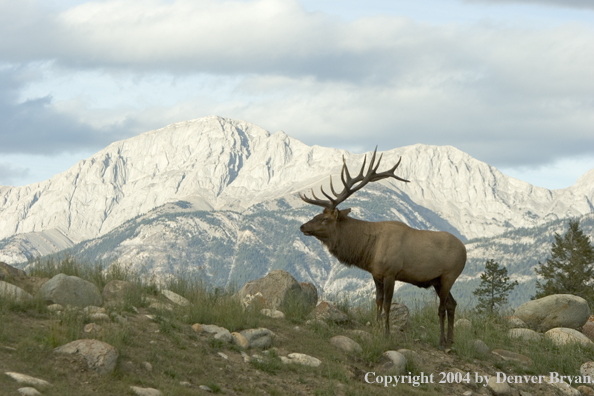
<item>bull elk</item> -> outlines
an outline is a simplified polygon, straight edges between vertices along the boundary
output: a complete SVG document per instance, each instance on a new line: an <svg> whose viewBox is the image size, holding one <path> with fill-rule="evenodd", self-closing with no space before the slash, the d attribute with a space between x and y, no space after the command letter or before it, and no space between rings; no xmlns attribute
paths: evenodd
<svg viewBox="0 0 594 396"><path fill-rule="evenodd" d="M414 229L401 222L396 221L368 222L349 217L350 209L338 210L337 206L368 183L388 178L394 178L404 182L408 181L393 174L401 161L385 172L377 173L382 156L375 163L377 147L371 158L367 172L365 173L366 155L359 174L353 178L349 173L344 156L341 177L344 188L339 194L335 191L330 176L330 188L334 198L321 188L321 192L328 200L318 199L312 190L313 199L299 193L300 198L307 203L323 207L324 211L299 228L305 236L314 236L342 263L348 266L356 266L371 273L376 287L377 320L380 321L382 310L385 311L385 335L389 337L389 314L396 280L412 284L419 287L426 288L433 286L440 300L438 312L440 323L440 346L449 347L453 341L453 328L456 303L450 291L456 280L463 270L466 262L466 249L462 242L451 233ZM446 340L444 330L446 311L448 322L448 331Z"/></svg>

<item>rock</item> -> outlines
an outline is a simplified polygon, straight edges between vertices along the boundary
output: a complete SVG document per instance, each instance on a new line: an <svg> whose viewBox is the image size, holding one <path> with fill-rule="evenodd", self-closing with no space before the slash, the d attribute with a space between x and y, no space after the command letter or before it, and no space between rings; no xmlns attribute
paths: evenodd
<svg viewBox="0 0 594 396"><path fill-rule="evenodd" d="M495 376L491 376L488 381L487 386L495 396L501 396L512 395L512 389L507 382L497 382L497 377Z"/></svg>
<svg viewBox="0 0 594 396"><path fill-rule="evenodd" d="M203 326L202 324L197 323L191 326L191 327L194 331L198 333L202 333L204 331Z"/></svg>
<svg viewBox="0 0 594 396"><path fill-rule="evenodd" d="M583 334L589 338L590 340L594 341L594 321L588 320L584 325L582 328L582 334Z"/></svg>
<svg viewBox="0 0 594 396"><path fill-rule="evenodd" d="M590 309L586 300L580 297L568 294L558 294L527 302L516 309L513 315L524 321L531 329L544 332L553 328L560 327L576 329L581 329L588 319L590 315Z"/></svg>
<svg viewBox="0 0 594 396"><path fill-rule="evenodd" d="M582 394L580 395L590 396L594 396L594 389L584 385L581 385L577 387L577 390Z"/></svg>
<svg viewBox="0 0 594 396"><path fill-rule="evenodd" d="M87 367L95 371L100 374L108 374L114 371L119 354L116 348L106 343L97 340L87 339L83 339L74 341L54 349L54 353L61 354L78 355L85 359Z"/></svg>
<svg viewBox="0 0 594 396"><path fill-rule="evenodd" d="M106 284L103 290L102 295L104 302L111 305L116 304L123 304L126 296L131 294L137 292L136 287L134 284L128 281L118 280L113 280Z"/></svg>
<svg viewBox="0 0 594 396"><path fill-rule="evenodd" d="M181 306L189 306L192 304L187 299L169 290L162 290L161 292L164 296L175 304Z"/></svg>
<svg viewBox="0 0 594 396"><path fill-rule="evenodd" d="M254 348L264 349L269 348L272 344L272 339L273 333L269 329L263 328L256 329L250 329L241 331L240 334L248 341L249 347Z"/></svg>
<svg viewBox="0 0 594 396"><path fill-rule="evenodd" d="M584 345L593 345L593 342L587 337L578 331L570 328L553 328L545 333L545 337L549 338L555 345L565 345L571 343L580 343Z"/></svg>
<svg viewBox="0 0 594 396"><path fill-rule="evenodd" d="M103 330L101 326L94 323L90 323L85 325L83 330L84 330L85 333L101 333L102 331Z"/></svg>
<svg viewBox="0 0 594 396"><path fill-rule="evenodd" d="M514 328L527 328L528 326L524 321L519 318L515 316L507 316L505 318L510 326Z"/></svg>
<svg viewBox="0 0 594 396"><path fill-rule="evenodd" d="M134 393L135 394L139 396L163 396L162 392L156 389L152 388L144 388L133 386L129 387Z"/></svg>
<svg viewBox="0 0 594 396"><path fill-rule="evenodd" d="M508 331L508 335L510 338L521 339L524 341L538 341L542 339L542 335L541 334L530 329L524 328L513 328Z"/></svg>
<svg viewBox="0 0 594 396"><path fill-rule="evenodd" d="M330 303L325 301L321 301L316 307L314 311L310 314L313 318L318 319L330 321L338 323L342 323L348 321L348 315L337 308L337 307Z"/></svg>
<svg viewBox="0 0 594 396"><path fill-rule="evenodd" d="M582 364L580 368L580 374L584 377L589 377L590 379L590 383L594 384L594 363L593 361L589 361Z"/></svg>
<svg viewBox="0 0 594 396"><path fill-rule="evenodd" d="M21 288L10 283L4 281L0 281L0 297L12 299L16 301L28 301L33 299L33 296Z"/></svg>
<svg viewBox="0 0 594 396"><path fill-rule="evenodd" d="M339 336L341 335L330 338L330 344L348 353L362 353L362 347L358 343L351 339L345 336Z"/></svg>
<svg viewBox="0 0 594 396"><path fill-rule="evenodd" d="M285 318L285 314L282 312L275 309L267 309L265 308L260 311L261 314L268 317L278 319L283 319Z"/></svg>
<svg viewBox="0 0 594 396"><path fill-rule="evenodd" d="M400 349L395 352L397 352L401 354L405 357L407 361L417 361L417 362L421 361L421 358L419 354L415 351L407 349Z"/></svg>
<svg viewBox="0 0 594 396"><path fill-rule="evenodd" d="M562 395L573 396L581 396L581 392L576 389L572 387L568 384L564 382L550 382L550 380L549 376L545 376L545 382L558 389Z"/></svg>
<svg viewBox="0 0 594 396"><path fill-rule="evenodd" d="M24 396L35 396L42 395L37 389L30 387L24 387L18 389L19 394L23 395Z"/></svg>
<svg viewBox="0 0 594 396"><path fill-rule="evenodd" d="M18 373L14 372L5 372L5 374L20 384L29 385L38 389L46 389L52 386L52 384L44 380L23 374Z"/></svg>
<svg viewBox="0 0 594 396"><path fill-rule="evenodd" d="M107 314L103 313L94 313L96 314L91 314L89 317L90 320L98 322L110 322L110 318Z"/></svg>
<svg viewBox="0 0 594 396"><path fill-rule="evenodd" d="M498 356L504 360L509 361L513 361L521 363L525 365L530 365L532 362L530 358L521 354L501 349L496 349L491 352L495 355Z"/></svg>
<svg viewBox="0 0 594 396"><path fill-rule="evenodd" d="M211 388L205 385L200 385L199 388L207 392L211 393L213 392Z"/></svg>
<svg viewBox="0 0 594 396"><path fill-rule="evenodd" d="M234 295L246 306L252 301L255 295L260 294L262 300L265 308L285 310L295 304L301 304L312 309L316 305L312 305L312 293L309 287L304 291L302 287L288 272L280 270L273 270L264 277L247 283Z"/></svg>
<svg viewBox="0 0 594 396"><path fill-rule="evenodd" d="M298 364L313 367L319 367L322 362L318 359L314 357L305 354L297 353L290 353L287 357L281 356L281 361L286 364L293 364L291 363Z"/></svg>
<svg viewBox="0 0 594 396"><path fill-rule="evenodd" d="M241 334L237 332L236 332L231 333L231 334L233 341L233 343L243 349L245 349L249 348L249 343L247 339Z"/></svg>
<svg viewBox="0 0 594 396"><path fill-rule="evenodd" d="M454 326L454 327L458 329L463 329L468 330L472 328L472 324L470 321L470 320L462 318L455 321Z"/></svg>
<svg viewBox="0 0 594 396"><path fill-rule="evenodd" d="M214 338L226 342L230 343L233 339L229 330L225 329L225 328L214 325L202 325L202 331L210 334L214 334Z"/></svg>
<svg viewBox="0 0 594 396"><path fill-rule="evenodd" d="M62 305L58 304L52 304L48 306L47 307L48 311L53 312L59 312L64 310L64 308Z"/></svg>
<svg viewBox="0 0 594 396"><path fill-rule="evenodd" d="M473 347L475 351L482 355L488 355L492 354L490 349L485 342L479 339L476 339L473 343Z"/></svg>
<svg viewBox="0 0 594 396"><path fill-rule="evenodd" d="M404 373L406 370L406 362L407 362L406 358L402 353L395 351L386 351L383 355L388 359L392 366L395 371L400 374Z"/></svg>
<svg viewBox="0 0 594 396"><path fill-rule="evenodd" d="M41 298L49 304L59 304L64 306L69 305L81 307L85 307L91 305L102 306L102 298L97 287L92 283L74 276L70 276L63 274L58 274L48 281L39 289L38 294Z"/></svg>

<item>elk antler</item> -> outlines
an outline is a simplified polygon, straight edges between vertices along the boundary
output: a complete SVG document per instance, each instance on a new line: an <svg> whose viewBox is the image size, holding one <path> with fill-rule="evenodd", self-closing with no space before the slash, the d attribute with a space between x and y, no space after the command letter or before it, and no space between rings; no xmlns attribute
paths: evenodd
<svg viewBox="0 0 594 396"><path fill-rule="evenodd" d="M378 181L387 178L391 177L404 182L410 182L395 175L394 172L401 162L401 157L395 166L385 172L377 173L383 154L382 154L375 165L375 161L377 148L377 145L373 154L366 174L363 176L366 162L366 155L365 157L359 175L353 178L351 177L347 167L346 162L343 155L343 165L341 173L341 178L344 188L342 192L336 194L332 182L332 178L330 175L330 188L335 197L334 199L329 195L320 187L322 194L329 200L321 200L316 197L313 190L311 191L313 199L299 193L300 198L304 201L308 203L324 207L329 209L333 209L348 198L352 194L360 189L370 182Z"/></svg>

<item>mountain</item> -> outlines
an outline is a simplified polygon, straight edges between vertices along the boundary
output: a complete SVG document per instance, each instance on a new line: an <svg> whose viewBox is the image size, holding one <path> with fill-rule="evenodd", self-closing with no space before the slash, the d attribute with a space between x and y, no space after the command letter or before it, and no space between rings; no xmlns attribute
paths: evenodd
<svg viewBox="0 0 594 396"><path fill-rule="evenodd" d="M289 269L301 280L311 281L324 291L358 290L369 285L368 276L338 264L314 238L304 237L297 229L321 209L301 202L296 193L324 185L327 191L329 174L337 182L344 157L352 172L357 172L364 156L336 149L307 145L280 132L272 134L251 123L212 116L175 124L112 144L86 160L44 182L22 187L0 186L0 260L15 263L67 248L74 254L89 260L118 261L159 273L196 272L217 284L240 283L275 268ZM449 231L465 241L475 238L490 238L519 227L532 228L557 220L586 215L594 211L594 170L587 173L571 188L551 191L514 179L450 146L430 146L417 144L384 152L380 171L389 168L402 157L402 162L396 173L412 182L404 183L391 179L370 184L341 206L353 208L352 216L369 220L399 220L417 228Z"/></svg>

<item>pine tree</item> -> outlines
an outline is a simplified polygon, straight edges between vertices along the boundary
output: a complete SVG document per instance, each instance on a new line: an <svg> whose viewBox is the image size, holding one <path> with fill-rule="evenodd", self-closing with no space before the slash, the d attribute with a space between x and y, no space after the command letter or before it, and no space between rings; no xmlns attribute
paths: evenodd
<svg viewBox="0 0 594 396"><path fill-rule="evenodd" d="M587 237L579 227L579 220L571 220L569 224L569 229L563 237L555 232L555 241L552 246L551 255L544 264L539 263L540 267L535 268L536 273L543 279L537 279L537 291L535 299L554 294L571 294L579 296L587 300L591 307L594 302L594 290L592 285L594 274L594 250Z"/></svg>
<svg viewBox="0 0 594 396"><path fill-rule="evenodd" d="M485 270L481 275L481 285L472 293L480 299L476 309L482 312L486 312L492 314L496 309L504 306L507 302L507 298L511 290L518 285L517 281L509 283L508 270L504 267L500 267L498 263L491 259L486 262L485 266Z"/></svg>

